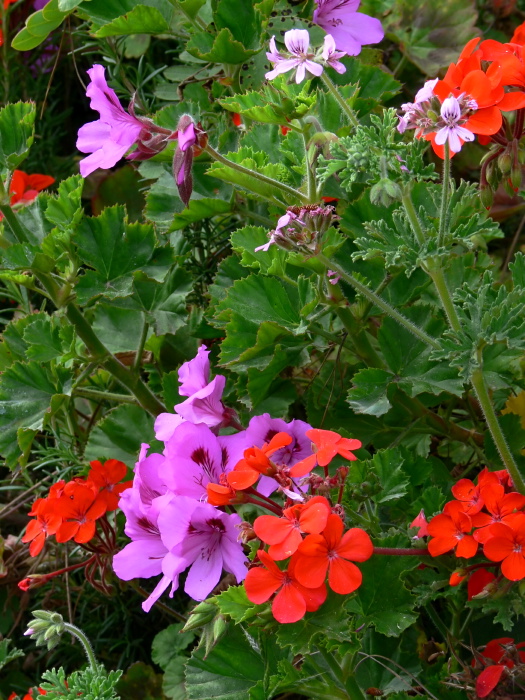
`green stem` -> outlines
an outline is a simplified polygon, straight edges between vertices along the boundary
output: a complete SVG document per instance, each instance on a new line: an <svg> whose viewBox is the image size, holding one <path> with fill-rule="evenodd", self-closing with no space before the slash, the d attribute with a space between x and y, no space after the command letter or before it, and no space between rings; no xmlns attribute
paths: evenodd
<svg viewBox="0 0 525 700"><path fill-rule="evenodd" d="M427 272L433 281L450 326L456 332L461 332L461 324L458 316L449 290L446 281L442 268L440 266L433 269L427 269Z"/></svg>
<svg viewBox="0 0 525 700"><path fill-rule="evenodd" d="M331 261L320 252L316 257L329 269L334 270L338 274L357 291L376 305L384 312L395 320L423 342L436 349L440 347L437 341L391 306L380 297L333 261Z"/></svg>
<svg viewBox="0 0 525 700"><path fill-rule="evenodd" d="M260 173L245 167L226 158L216 151L213 147L208 144L204 150L207 153L214 159L226 166L231 168L249 177L254 178L266 184L281 190L285 194L295 200L300 199L302 204L309 204L308 197L297 190L279 181Z"/></svg>
<svg viewBox="0 0 525 700"><path fill-rule="evenodd" d="M445 156L443 166L442 193L438 239L438 248L443 245L448 221L448 208L450 189L450 149L448 139L445 143Z"/></svg>
<svg viewBox="0 0 525 700"><path fill-rule="evenodd" d="M448 643L449 634L448 630L446 626L443 622L430 603L424 606L425 611L428 615L434 625L441 634L444 641Z"/></svg>
<svg viewBox="0 0 525 700"><path fill-rule="evenodd" d="M335 312L348 332L350 341L353 345L353 350L359 358L363 360L370 367L384 368L383 362L372 346L368 338L364 329L355 318L351 310L347 307L335 307Z"/></svg>
<svg viewBox="0 0 525 700"><path fill-rule="evenodd" d="M93 649L89 640L82 630L70 623L64 622L64 629L79 640L83 647L87 657L93 670L97 670L97 664Z"/></svg>
<svg viewBox="0 0 525 700"><path fill-rule="evenodd" d="M133 365L133 370L136 374L140 371L140 369L144 347L146 342L149 328L149 324L146 316L144 313L144 318L143 323L142 330L135 358Z"/></svg>
<svg viewBox="0 0 525 700"><path fill-rule="evenodd" d="M321 77L325 85L338 103L344 113L347 117L351 124L355 127L359 126L359 122L356 114L339 92L337 88L324 70Z"/></svg>
<svg viewBox="0 0 525 700"><path fill-rule="evenodd" d="M74 390L74 394L81 397L98 401L112 401L137 405L137 399L133 396L111 392L100 391L85 387L79 387Z"/></svg>
<svg viewBox="0 0 525 700"><path fill-rule="evenodd" d="M336 345L342 345L346 348L352 352L356 352L356 348L346 339L339 337L334 334L324 330L321 326L313 323L309 323L308 329L312 334L321 336L330 341Z"/></svg>
<svg viewBox="0 0 525 700"><path fill-rule="evenodd" d="M525 483L520 473L506 440L493 407L483 373L482 368L480 366L472 372L471 379L471 383L486 420L488 427L505 467L511 476L515 489L520 493L525 495Z"/></svg>
<svg viewBox="0 0 525 700"><path fill-rule="evenodd" d="M26 233L10 205L6 204L0 204L0 210L9 226L18 243L28 243L29 241Z"/></svg>
<svg viewBox="0 0 525 700"><path fill-rule="evenodd" d="M422 247L425 243L425 235L414 205L411 197L410 192L405 192L402 196L402 203L407 217L410 223L415 236L418 242Z"/></svg>
<svg viewBox="0 0 525 700"><path fill-rule="evenodd" d="M308 141L306 133L308 127L306 126L302 133L304 148L305 158L307 193L308 203L314 203L318 200L315 168L314 164L309 162L308 153Z"/></svg>
<svg viewBox="0 0 525 700"><path fill-rule="evenodd" d="M364 700L365 697L360 688L352 677L350 677L345 679L345 675L340 665L335 658L334 654L328 651L321 646L318 646L317 649L330 669L334 677L341 686L347 690L349 699L352 700Z"/></svg>
<svg viewBox="0 0 525 700"><path fill-rule="evenodd" d="M196 29L200 31L206 31L207 27L205 23L202 19L197 16L194 18L186 11L178 0L171 0L172 4L183 13L192 26Z"/></svg>

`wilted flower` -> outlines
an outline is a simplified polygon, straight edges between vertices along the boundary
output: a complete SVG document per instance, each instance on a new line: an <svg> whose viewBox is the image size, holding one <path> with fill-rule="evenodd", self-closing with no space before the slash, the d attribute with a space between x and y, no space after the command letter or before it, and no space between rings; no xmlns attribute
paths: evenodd
<svg viewBox="0 0 525 700"><path fill-rule="evenodd" d="M361 53L362 45L379 43L383 38L384 32L379 20L357 12L361 0L316 0L317 6L313 15L313 21L333 37L338 50L343 51L348 55L353 56Z"/></svg>
<svg viewBox="0 0 525 700"><path fill-rule="evenodd" d="M188 206L193 188L192 167L194 155L199 155L205 147L207 143L207 134L201 127L200 123L195 124L190 115L183 115L180 119L177 127L178 139L178 144L174 155L173 164L173 173L181 199L187 207Z"/></svg>
<svg viewBox="0 0 525 700"><path fill-rule="evenodd" d="M256 248L255 251L267 251L272 243L288 250L299 250L308 254L318 254L322 237L333 222L338 219L333 206L309 205L288 207L286 214L279 218L276 230L269 232L269 242Z"/></svg>

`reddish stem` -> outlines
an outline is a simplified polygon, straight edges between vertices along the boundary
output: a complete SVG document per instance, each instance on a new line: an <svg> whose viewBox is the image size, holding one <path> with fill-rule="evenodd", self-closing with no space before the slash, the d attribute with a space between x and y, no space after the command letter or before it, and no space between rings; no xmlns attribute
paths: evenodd
<svg viewBox="0 0 525 700"><path fill-rule="evenodd" d="M62 574L81 568L88 566L96 557L94 553L90 558L84 561L47 574L43 574L42 577L46 579L50 579Z"/></svg>
<svg viewBox="0 0 525 700"><path fill-rule="evenodd" d="M409 555L415 556L430 555L428 548L394 548L374 547L374 554L393 555L404 556Z"/></svg>

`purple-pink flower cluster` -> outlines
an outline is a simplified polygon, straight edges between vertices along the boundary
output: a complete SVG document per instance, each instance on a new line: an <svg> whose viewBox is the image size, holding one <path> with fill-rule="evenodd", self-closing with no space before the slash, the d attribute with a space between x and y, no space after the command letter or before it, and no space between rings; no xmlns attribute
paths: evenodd
<svg viewBox="0 0 525 700"><path fill-rule="evenodd" d="M196 600L204 600L219 582L223 571L231 573L239 583L245 578L248 561L239 538L241 518L207 502L207 484L223 484L226 476L243 457L244 451L250 447L261 447L279 432L288 433L292 439L290 444L276 452L272 459L282 465L292 466L312 454L312 444L305 434L312 426L297 419L288 423L265 414L252 418L246 430L239 426L235 412L224 405L222 399L226 378L219 374L210 380L209 351L201 345L195 358L181 366L179 373L179 394L186 399L174 407L175 412L158 415L155 425L156 439L164 443L163 453L148 453L149 445L143 444L137 463L132 487L123 493L119 505L126 516L125 534L133 540L113 558L115 573L123 580L161 576L160 580L142 607L147 612L167 588L171 587L170 596L178 588L180 575L189 568L184 587L185 592ZM282 489L289 498L302 501L306 487L298 478ZM260 496L267 497L279 486L274 479L262 475L256 488ZM236 433L220 435L221 428L233 426L240 428Z"/></svg>

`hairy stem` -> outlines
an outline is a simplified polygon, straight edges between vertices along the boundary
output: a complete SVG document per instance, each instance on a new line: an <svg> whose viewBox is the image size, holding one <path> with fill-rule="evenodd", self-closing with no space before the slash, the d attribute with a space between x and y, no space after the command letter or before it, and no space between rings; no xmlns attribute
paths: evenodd
<svg viewBox="0 0 525 700"><path fill-rule="evenodd" d="M525 495L525 483L518 468L497 418L483 373L482 368L479 367L472 372L471 379L471 383L484 415L488 427L505 467L511 476L515 489L520 493Z"/></svg>
<svg viewBox="0 0 525 700"><path fill-rule="evenodd" d="M433 269L426 270L433 281L437 292L451 328L456 332L461 331L461 324L449 290L446 281L442 268L440 266Z"/></svg>
<svg viewBox="0 0 525 700"><path fill-rule="evenodd" d="M320 252L316 257L329 269L334 270L338 274L357 291L408 330L420 340L425 343L436 349L440 347L437 341L391 306L380 297L333 261L331 261Z"/></svg>
<svg viewBox="0 0 525 700"><path fill-rule="evenodd" d="M425 237L423 229L410 194L410 192L405 192L402 196L402 203L407 217L410 223L415 236L420 245L424 245L425 241Z"/></svg>
<svg viewBox="0 0 525 700"><path fill-rule="evenodd" d="M266 184L281 190L285 194L295 200L299 199L302 204L309 204L308 197L297 190L279 181L245 167L226 158L208 144L204 150L207 153L215 160L245 175L256 179Z"/></svg>
<svg viewBox="0 0 525 700"><path fill-rule="evenodd" d="M97 670L97 664L93 649L89 640L85 633L73 624L64 621L64 626L65 630L71 634L79 640L83 647L87 657L93 670Z"/></svg>
<svg viewBox="0 0 525 700"><path fill-rule="evenodd" d="M342 96L335 85L324 70L321 77L323 82L339 105L351 124L355 127L359 126L359 121L354 111Z"/></svg>
<svg viewBox="0 0 525 700"><path fill-rule="evenodd" d="M137 399L133 396L111 392L100 391L86 387L79 387L74 390L74 394L81 397L98 401L112 401L137 405Z"/></svg>
<svg viewBox="0 0 525 700"><path fill-rule="evenodd" d="M448 209L450 190L450 149L448 139L445 143L445 156L443 164L442 193L440 212L440 218L438 236L438 248L443 245L445 236L447 232L448 214Z"/></svg>

